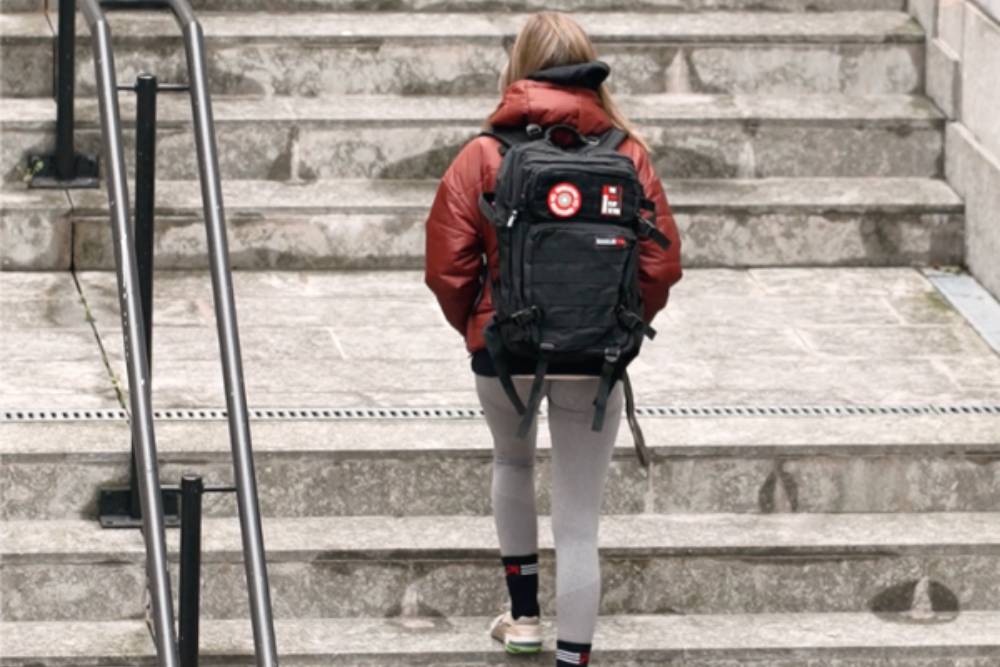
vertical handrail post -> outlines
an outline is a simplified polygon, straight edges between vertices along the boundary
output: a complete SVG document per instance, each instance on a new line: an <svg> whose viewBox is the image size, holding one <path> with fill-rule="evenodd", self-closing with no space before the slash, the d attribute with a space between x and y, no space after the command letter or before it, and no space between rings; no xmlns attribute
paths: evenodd
<svg viewBox="0 0 1000 667"><path fill-rule="evenodd" d="M55 168L56 179L69 180L77 178L74 139L75 112L74 107L75 85L75 38L76 0L60 0L59 4L56 73L56 98L57 102Z"/></svg>
<svg viewBox="0 0 1000 667"><path fill-rule="evenodd" d="M133 237L138 278L138 289L145 335L145 351L151 391L152 379L154 261L157 99L160 89L175 90L180 86L161 86L155 75L143 73L138 76L134 85L118 88L136 93L136 131L135 196ZM128 485L101 488L99 498L99 520L104 528L128 528L140 526L142 516L136 457L137 444L133 439L130 456ZM171 486L161 487L163 494L164 522L168 527L179 523L178 505L179 489Z"/></svg>
<svg viewBox="0 0 1000 667"><path fill-rule="evenodd" d="M151 386L153 370L152 361L153 337L153 300L155 172L158 80L156 76L142 72L136 79L136 141L134 238L140 297L145 335L145 351ZM129 480L130 498L130 512L133 519L140 519L140 506L135 449L135 443L133 443Z"/></svg>
<svg viewBox="0 0 1000 667"><path fill-rule="evenodd" d="M184 475L181 481L181 517L179 599L179 651L181 667L197 667L199 648L200 594L202 502L204 487L202 477L193 475Z"/></svg>
<svg viewBox="0 0 1000 667"><path fill-rule="evenodd" d="M152 369L152 346L154 242L155 172L158 80L156 76L145 73L138 75L136 82L136 155L135 178L136 184L135 207L135 239L137 266L140 282L140 293L146 334L147 358Z"/></svg>
<svg viewBox="0 0 1000 667"><path fill-rule="evenodd" d="M261 667L276 667L278 662L253 457L247 405L224 215L219 166L210 96L208 90L203 31L186 0L168 0L182 29L186 51L196 145L220 349L234 467L234 476L257 664Z"/></svg>
<svg viewBox="0 0 1000 667"><path fill-rule="evenodd" d="M111 219L119 301L121 310L125 357L129 387L130 421L136 453L146 555L146 569L152 608L154 634L161 667L179 667L168 569L163 510L155 443L144 326L135 248L132 243L128 192L115 71L110 29L98 0L83 0L83 8L91 31L103 141L108 163L106 182Z"/></svg>
<svg viewBox="0 0 1000 667"><path fill-rule="evenodd" d="M56 131L54 152L49 155L28 155L28 163L30 177L29 186L35 188L98 188L98 160L96 156L76 153L75 144L75 88L76 0L58 0L58 34L55 42L54 67L54 97L56 101Z"/></svg>

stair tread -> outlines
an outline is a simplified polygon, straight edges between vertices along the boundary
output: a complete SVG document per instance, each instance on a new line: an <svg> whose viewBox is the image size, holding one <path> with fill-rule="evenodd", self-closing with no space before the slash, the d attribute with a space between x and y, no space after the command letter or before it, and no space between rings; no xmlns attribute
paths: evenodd
<svg viewBox="0 0 1000 667"><path fill-rule="evenodd" d="M647 11L623 12L574 12L575 17L597 42L647 42L651 40L677 42L842 42L864 43L921 42L925 33L907 12L879 10L798 13L741 11L672 13L665 15ZM222 12L199 12L198 17L209 40L255 40L294 39L299 42L320 39L329 44L370 39L412 40L469 39L494 41L515 34L528 14L504 12L450 13L377 12ZM138 36L179 37L178 27L169 13L114 11L109 21L116 39ZM53 31L44 14L0 14L1 34L39 39L52 36ZM78 35L85 40L89 33L82 16L78 22Z"/></svg>
<svg viewBox="0 0 1000 667"><path fill-rule="evenodd" d="M928 210L958 212L963 210L962 200L945 181L936 179L906 178L772 178L766 179L678 179L666 182L668 197L675 212L713 208L724 209L763 209L769 211L809 209L848 211L881 210ZM228 180L222 184L229 212L356 212L383 213L429 209L438 183L434 180L344 179L302 183ZM156 186L159 197L158 211L165 214L198 212L201 208L200 187L197 181L159 181ZM100 214L107 210L106 193L96 190L75 190L69 192L74 212L81 215Z"/></svg>
<svg viewBox="0 0 1000 667"><path fill-rule="evenodd" d="M700 417L640 418L647 443L656 456L670 457L869 456L905 456L947 459L962 455L997 456L1000 444L996 437L999 418L995 415L908 416L898 415L840 417ZM493 448L481 420L463 419L396 420L389 418L345 421L252 420L255 452L259 455L314 457L338 456L362 457L488 457ZM49 462L56 455L62 462L121 462L127 454L129 427L124 419L117 421L3 423L0 454L7 462L40 460ZM157 448L162 461L186 461L195 454L203 461L230 461L231 449L225 420L184 421L157 420ZM633 446L630 434L623 430L618 436L617 455L631 459ZM544 456L551 443L546 428L539 432L538 446ZM170 336L170 331L162 330L158 336Z"/></svg>
<svg viewBox="0 0 1000 667"><path fill-rule="evenodd" d="M933 649L978 649L977 655L1000 655L1000 611L964 611L948 623L921 623L863 613L814 613L678 615L616 615L599 617L595 643L604 659L636 653L681 653L693 659L698 654L742 655L763 651L893 650L894 657L904 653L924 656ZM501 653L500 647L486 633L489 617L410 617L384 618L332 618L280 619L275 622L279 651L283 656L368 656L431 653L438 657L460 655L468 659ZM152 658L155 651L142 621L108 622L38 622L0 623L4 641L4 664L39 658L70 660L104 656ZM248 656L252 651L249 624L243 620L207 620L202 620L200 640L202 656ZM552 624L545 618L546 650L552 650Z"/></svg>
<svg viewBox="0 0 1000 667"><path fill-rule="evenodd" d="M71 208L71 201L67 190L57 189L30 189L20 183L3 183L0 187L0 211L64 210L68 212Z"/></svg>
<svg viewBox="0 0 1000 667"><path fill-rule="evenodd" d="M758 514L717 513L608 515L603 520L600 541L603 552L629 556L773 557L814 555L915 554L1000 554L1000 514L984 512L938 512L934 513ZM493 517L454 515L401 517L359 516L264 518L264 529L269 561L335 560L431 558L440 559L495 557L498 548ZM142 562L145 552L139 531L105 531L93 520L18 521L0 522L0 562ZM239 524L232 518L207 518L204 522L203 550L206 560L225 561L241 558ZM553 548L547 516L540 518L540 549L548 553ZM176 530L169 533L172 548L176 548Z"/></svg>
<svg viewBox="0 0 1000 667"><path fill-rule="evenodd" d="M942 114L927 97L908 95L746 95L657 94L620 96L620 104L635 122L654 125L680 121L703 123L723 121L863 123L871 125L881 123L938 124L944 120ZM213 96L213 110L216 123L271 121L330 122L380 126L408 123L433 125L478 124L496 107L496 96L427 96L350 95L325 97L259 97ZM0 129L47 128L55 122L55 102L49 98L5 98L0 110ZM161 127L190 123L190 102L183 96L163 96L159 101L158 120ZM96 127L98 118L95 98L79 98L75 106L78 128ZM131 126L133 103L131 95L121 95L122 121Z"/></svg>

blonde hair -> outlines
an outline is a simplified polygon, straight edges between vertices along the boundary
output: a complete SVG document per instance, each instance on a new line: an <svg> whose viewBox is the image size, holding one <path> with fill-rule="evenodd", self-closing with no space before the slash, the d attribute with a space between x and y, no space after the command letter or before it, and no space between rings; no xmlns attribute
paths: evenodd
<svg viewBox="0 0 1000 667"><path fill-rule="evenodd" d="M597 53L590 38L578 23L564 13L547 11L533 14L521 29L514 43L500 77L499 84L501 94L515 81L527 78L534 73L547 68L591 62L597 59ZM602 82L597 91L600 104L609 117L614 126L624 131L645 149L650 149L616 104L606 84Z"/></svg>

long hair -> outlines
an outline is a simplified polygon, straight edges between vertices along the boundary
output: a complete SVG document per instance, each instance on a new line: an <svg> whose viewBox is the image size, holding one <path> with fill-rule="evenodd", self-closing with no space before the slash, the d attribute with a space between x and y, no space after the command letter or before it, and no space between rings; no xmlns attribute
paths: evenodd
<svg viewBox="0 0 1000 667"><path fill-rule="evenodd" d="M510 51L508 60L500 75L499 86L501 94L514 82L528 77L535 72L548 68L589 62L597 59L597 53L589 37L579 24L567 15L559 12L544 11L532 15L521 29ZM616 104L606 84L602 82L597 91L600 103L614 126L624 131L645 149L649 150L648 144L638 135L633 126Z"/></svg>

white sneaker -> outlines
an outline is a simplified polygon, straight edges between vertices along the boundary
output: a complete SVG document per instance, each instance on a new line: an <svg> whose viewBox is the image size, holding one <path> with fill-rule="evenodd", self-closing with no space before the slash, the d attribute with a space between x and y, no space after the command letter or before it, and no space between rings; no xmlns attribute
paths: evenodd
<svg viewBox="0 0 1000 667"><path fill-rule="evenodd" d="M540 652L542 648L541 624L538 616L513 618L508 610L496 618L491 625L490 633L493 638L503 643L507 652L511 654L527 654Z"/></svg>

